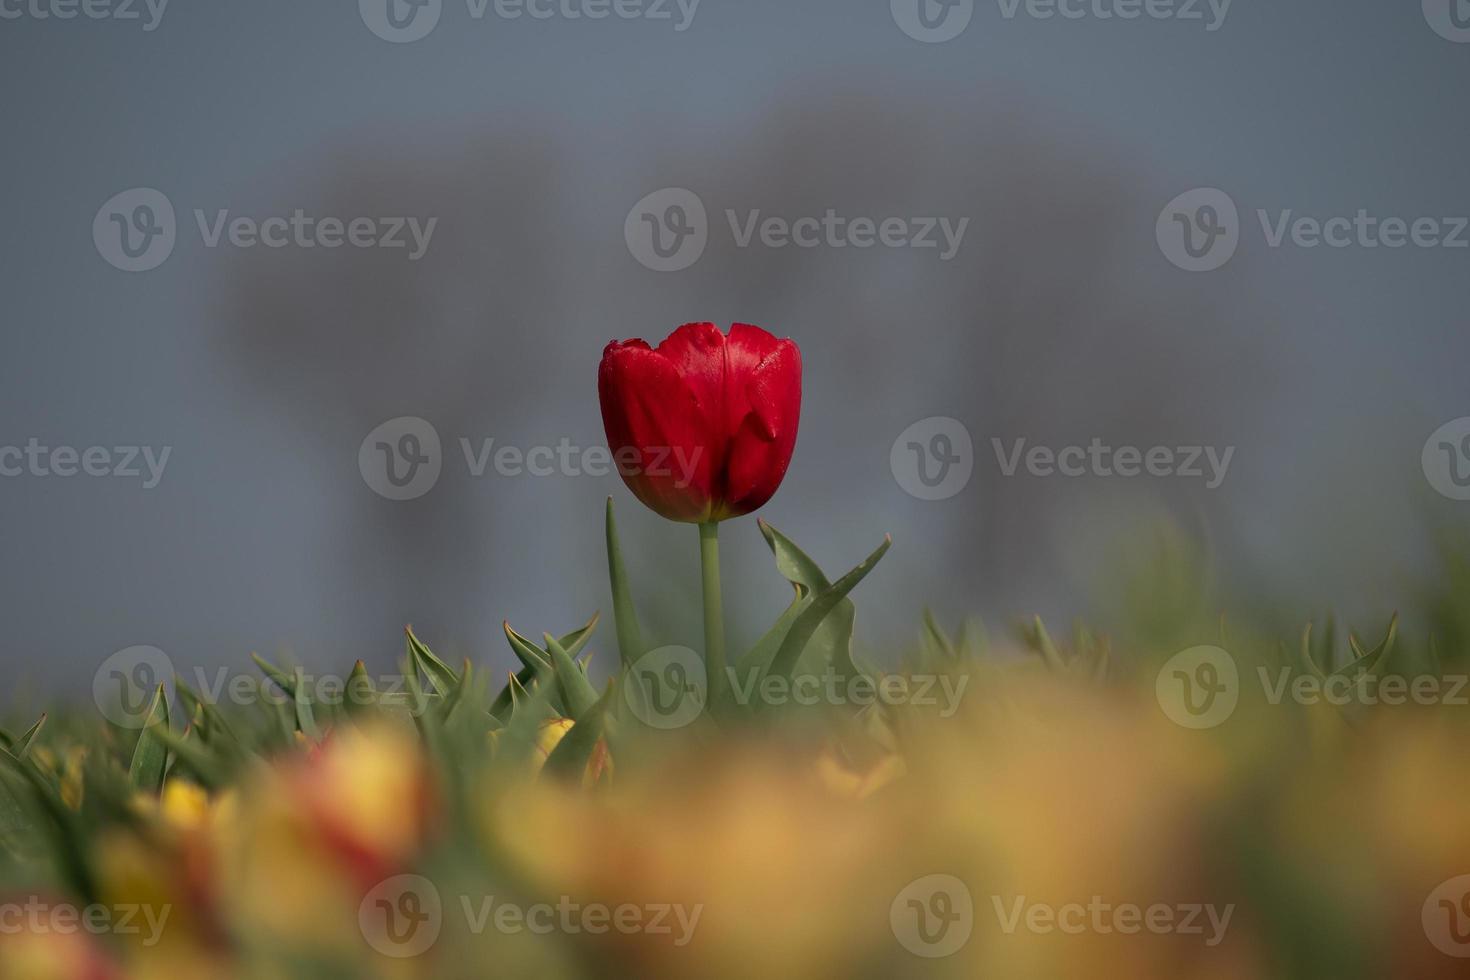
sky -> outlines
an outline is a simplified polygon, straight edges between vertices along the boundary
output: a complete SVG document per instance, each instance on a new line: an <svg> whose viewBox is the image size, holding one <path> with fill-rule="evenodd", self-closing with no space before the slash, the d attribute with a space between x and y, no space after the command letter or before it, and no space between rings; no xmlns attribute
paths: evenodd
<svg viewBox="0 0 1470 980"><path fill-rule="evenodd" d="M5 676L79 693L114 650L156 645L178 665L242 665L252 650L339 668L362 656L388 670L409 621L436 647L508 667L500 623L562 633L608 604L600 537L603 500L614 497L648 614L671 642L698 643L694 532L643 511L614 475L473 475L460 446L599 445L595 367L609 339L664 336L683 321L754 322L799 341L807 370L801 436L784 488L762 513L838 573L892 532L895 549L859 592L858 645L880 657L899 649L929 605L945 620L1086 613L1123 552L1160 520L1201 538L1228 582L1308 612L1335 604L1385 613L1430 556L1428 525L1463 523L1466 503L1440 492L1423 459L1432 432L1469 414L1467 384L1465 181L1470 38L1464 1L1129 4L1126 0L924 5L939 41L907 0L846 2L454 2L393 8L415 41L389 23L386 2L89 4L97 19L44 0L0 0L1 155L7 234L0 238L0 469L32 442L140 476L39 473L30 462L0 477L1 583L12 613ZM1004 472L1018 441L1056 452L1097 439L1113 447L1233 450L1218 487L1202 477ZM386 500L358 464L367 433L400 416L427 419L443 441L440 479L420 498ZM786 593L751 519L724 528L734 643L748 642L780 611ZM638 203L671 189L687 191L704 207L705 252L672 272L646 266L626 229ZM831 212L845 220L964 231L955 249L820 242L806 249L748 229ZM971 480L941 500L920 499L892 450L912 425L928 447L942 417L970 438ZM138 219L139 188L167 201L173 246L154 268L128 272L114 222ZM1189 272L1169 210L1199 222L1222 194L1235 249L1219 267ZM367 219L363 248L256 244L268 219ZM1386 218L1423 232L1398 248L1376 239ZM1346 234L1334 248L1303 217Z"/></svg>

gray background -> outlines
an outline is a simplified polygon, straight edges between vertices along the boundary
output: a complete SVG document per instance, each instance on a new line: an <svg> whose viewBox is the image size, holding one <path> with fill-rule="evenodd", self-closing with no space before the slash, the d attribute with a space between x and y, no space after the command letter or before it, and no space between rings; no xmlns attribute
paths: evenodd
<svg viewBox="0 0 1470 980"><path fill-rule="evenodd" d="M0 20L3 330L0 340L0 444L173 446L162 485L83 477L0 478L0 591L8 625L1 676L81 694L104 656L137 643L160 646L181 665L244 664L251 649L343 671L355 656L388 671L410 620L441 651L510 664L498 624L562 632L608 604L600 533L603 498L616 497L643 604L661 640L698 645L695 531L645 513L615 478L469 478L455 442L461 435L524 447L601 439L594 373L608 339L662 336L685 320L751 321L799 341L807 364L801 438L785 486L763 514L838 572L892 531L896 547L858 594L860 646L881 659L911 637L925 603L942 616L1087 613L1126 551L1162 519L1205 541L1226 582L1305 614L1328 605L1381 613L1426 565L1433 523L1463 521L1465 508L1430 491L1418 463L1428 433L1469 410L1466 250L1267 248L1254 211L1413 217L1470 214L1465 174L1470 47L1437 37L1416 2L1236 0L1218 32L1198 22L1005 19L995 2L979 3L967 31L947 44L919 44L898 29L886 1L703 0L687 32L666 21L472 20L458 0L423 41L391 45L370 33L352 2L171 2L157 31L115 21ZM1236 445L1227 483L1211 493L1194 481L1000 477L991 437L1057 445L1088 442ZM723 209L798 217L833 208L848 216L969 216L963 251L945 264L932 251L734 248ZM429 255L411 264L402 251L203 248L192 209L253 215L438 216ZM429 418L446 441L445 474L427 497L397 504L372 494L357 470L358 444L375 425L401 414ZM975 479L958 497L927 503L905 494L889 470L889 445L909 423L938 414L962 419L976 441ZM1221 271L1190 275L1167 263L1154 238L1164 203L1192 187L1222 187L1241 208L1240 252ZM711 210L711 246L692 269L661 275L636 263L622 237L630 207L668 185L692 188ZM119 190L159 188L179 211L179 245L160 269L129 275L103 262L90 237L94 214ZM752 637L786 600L753 519L724 527L733 643Z"/></svg>

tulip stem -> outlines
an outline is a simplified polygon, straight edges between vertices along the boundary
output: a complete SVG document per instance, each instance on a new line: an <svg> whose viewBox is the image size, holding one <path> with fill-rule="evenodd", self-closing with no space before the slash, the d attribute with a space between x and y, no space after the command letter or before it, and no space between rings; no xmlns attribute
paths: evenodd
<svg viewBox="0 0 1470 980"><path fill-rule="evenodd" d="M710 521L699 524L703 597L707 707L715 706L722 701L726 668L725 645L719 563L718 522Z"/></svg>

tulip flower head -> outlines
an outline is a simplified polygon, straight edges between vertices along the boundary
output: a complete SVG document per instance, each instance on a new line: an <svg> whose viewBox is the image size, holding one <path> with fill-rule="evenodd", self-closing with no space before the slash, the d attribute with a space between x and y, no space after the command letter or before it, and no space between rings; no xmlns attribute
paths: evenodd
<svg viewBox="0 0 1470 980"><path fill-rule="evenodd" d="M769 501L784 477L795 445L801 402L801 357L797 345L749 324L735 324L727 335L710 322L682 325L654 349L642 340L614 341L605 348L599 371L599 394L607 439L624 481L641 502L667 519L695 523L716 522L750 513Z"/></svg>

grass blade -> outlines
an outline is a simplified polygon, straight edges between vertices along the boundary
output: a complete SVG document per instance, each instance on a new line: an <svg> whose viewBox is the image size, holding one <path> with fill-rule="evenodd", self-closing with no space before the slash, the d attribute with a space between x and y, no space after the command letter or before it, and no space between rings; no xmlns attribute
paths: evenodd
<svg viewBox="0 0 1470 980"><path fill-rule="evenodd" d="M129 781L135 789L154 795L161 793L167 769L168 748L158 735L158 731L170 729L170 718L166 691L161 684L156 693L144 728L138 738L129 769Z"/></svg>
<svg viewBox="0 0 1470 980"><path fill-rule="evenodd" d="M613 501L609 496L606 508L606 544L616 633L620 657L625 668L632 666L645 649L632 598L615 523Z"/></svg>

